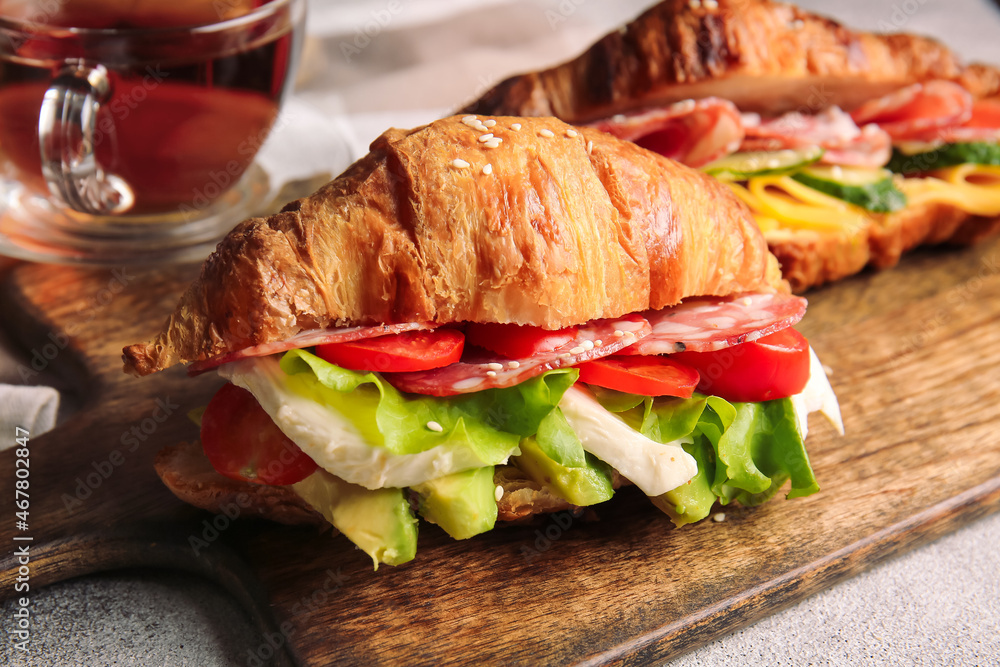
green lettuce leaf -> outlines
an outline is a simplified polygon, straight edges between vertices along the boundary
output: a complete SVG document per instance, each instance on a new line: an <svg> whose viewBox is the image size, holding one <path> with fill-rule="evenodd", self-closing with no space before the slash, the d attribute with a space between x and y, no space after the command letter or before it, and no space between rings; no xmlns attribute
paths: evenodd
<svg viewBox="0 0 1000 667"><path fill-rule="evenodd" d="M576 381L579 372L574 369L553 370L514 387L445 398L405 394L397 390L376 373L347 370L326 361L306 350L298 349L286 352L280 362L292 390L337 411L352 423L371 446L384 448L393 454L414 454L441 445L458 443L470 448L484 465L502 464L516 450L521 437L535 434L544 418L555 408L566 389ZM442 428L440 432L427 428L428 422L437 422Z"/></svg>
<svg viewBox="0 0 1000 667"><path fill-rule="evenodd" d="M550 412L540 423L536 436L536 443L544 454L550 459L561 466L571 468L579 468L587 466L586 453L579 438L566 419L561 410L557 407Z"/></svg>
<svg viewBox="0 0 1000 667"><path fill-rule="evenodd" d="M699 470L696 476L685 484L653 500L679 526L706 518L716 500L724 505L734 501L747 506L757 505L771 498L791 479L791 487L786 498L804 497L819 490L797 427L791 400L785 399L756 403L731 403L719 397L695 395L689 399L644 397L606 390L595 394L605 408L614 411L634 428L654 441L668 443L688 436L694 441L682 447L697 460Z"/></svg>

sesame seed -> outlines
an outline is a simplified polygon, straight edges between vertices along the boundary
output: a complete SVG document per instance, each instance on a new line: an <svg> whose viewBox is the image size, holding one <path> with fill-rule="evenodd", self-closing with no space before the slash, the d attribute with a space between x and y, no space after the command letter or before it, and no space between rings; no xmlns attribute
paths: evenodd
<svg viewBox="0 0 1000 667"><path fill-rule="evenodd" d="M487 364L487 368L491 370L495 370L495 371L503 369L503 365L499 363L493 362Z"/></svg>
<svg viewBox="0 0 1000 667"><path fill-rule="evenodd" d="M690 9L697 9L701 7L701 3L700 0L689 0L688 5Z"/></svg>
<svg viewBox="0 0 1000 667"><path fill-rule="evenodd" d="M496 371L490 370L491 371L487 371L486 374L488 377L495 378L497 375Z"/></svg>
<svg viewBox="0 0 1000 667"><path fill-rule="evenodd" d="M490 140L489 140L482 145L486 148L498 148L502 142L502 139L496 137Z"/></svg>
<svg viewBox="0 0 1000 667"><path fill-rule="evenodd" d="M470 163L464 160L460 159L454 159L451 164L454 167L462 169L469 167Z"/></svg>
<svg viewBox="0 0 1000 667"><path fill-rule="evenodd" d="M502 499L504 491L502 486L498 485L497 485L495 489L495 498L498 503L501 499Z"/></svg>
<svg viewBox="0 0 1000 667"><path fill-rule="evenodd" d="M538 133L542 136L547 138L551 138L555 136L553 132L546 128L544 128Z"/></svg>
<svg viewBox="0 0 1000 667"><path fill-rule="evenodd" d="M464 117L463 116L462 121L463 123L467 123L473 121L478 121L478 119L476 115L468 115Z"/></svg>
<svg viewBox="0 0 1000 667"><path fill-rule="evenodd" d="M488 127L492 127L496 125L496 120L492 119L490 119L482 122L482 123Z"/></svg>
<svg viewBox="0 0 1000 667"><path fill-rule="evenodd" d="M520 130L522 126L521 123L514 123L511 125L511 129L518 131Z"/></svg>
<svg viewBox="0 0 1000 667"><path fill-rule="evenodd" d="M717 0L703 0L704 7L710 10L714 10L718 9L718 4Z"/></svg>
<svg viewBox="0 0 1000 667"><path fill-rule="evenodd" d="M616 123L621 123L626 121L626 116L623 114L619 114L612 115L612 121Z"/></svg>
<svg viewBox="0 0 1000 667"><path fill-rule="evenodd" d="M578 134L576 131L572 129L567 129L565 135L570 138L574 138L578 136Z"/></svg>
<svg viewBox="0 0 1000 667"><path fill-rule="evenodd" d="M570 354L573 355L577 355L581 354L587 350L582 346L577 346L570 349Z"/></svg>
<svg viewBox="0 0 1000 667"><path fill-rule="evenodd" d="M478 137L478 141L480 142L484 142L488 141L494 137L495 136L491 133L487 133Z"/></svg>
<svg viewBox="0 0 1000 667"><path fill-rule="evenodd" d="M714 522L721 522L725 520L726 519L726 515L724 513L720 512L715 514L714 514L712 518Z"/></svg>
<svg viewBox="0 0 1000 667"><path fill-rule="evenodd" d="M482 168L482 172L484 175L488 175L492 173L493 169L491 164L487 162Z"/></svg>
<svg viewBox="0 0 1000 667"><path fill-rule="evenodd" d="M477 124L470 125L472 128L477 130L481 132L486 132L490 129L487 126L479 122L475 123Z"/></svg>
<svg viewBox="0 0 1000 667"><path fill-rule="evenodd" d="M426 424L426 428L432 431L437 432L442 432L443 428L438 422L434 421L428 421Z"/></svg>
<svg viewBox="0 0 1000 667"><path fill-rule="evenodd" d="M587 153L591 155L593 148L593 141L589 139L587 146Z"/></svg>
<svg viewBox="0 0 1000 667"><path fill-rule="evenodd" d="M509 361L508 363L508 367L512 369L516 369L519 368L520 364L518 361Z"/></svg>

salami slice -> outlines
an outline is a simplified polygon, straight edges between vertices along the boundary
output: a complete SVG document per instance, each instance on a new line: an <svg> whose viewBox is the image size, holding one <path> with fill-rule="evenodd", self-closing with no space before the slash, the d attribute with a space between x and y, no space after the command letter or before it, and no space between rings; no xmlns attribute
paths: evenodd
<svg viewBox="0 0 1000 667"><path fill-rule="evenodd" d="M384 378L401 391L437 396L448 396L516 385L552 369L570 366L615 353L650 334L652 328L641 316L633 315L624 318L593 321L579 327L573 340L549 352L541 353L527 359L513 360L488 352L468 352L462 361L438 369L400 373L383 373Z"/></svg>
<svg viewBox="0 0 1000 667"><path fill-rule="evenodd" d="M971 94L959 85L948 81L936 80L910 86L877 99L864 103L850 114L857 124L876 123L896 141L916 140L932 129L961 125L971 117L973 102Z"/></svg>
<svg viewBox="0 0 1000 667"><path fill-rule="evenodd" d="M652 326L652 333L621 352L621 354L646 355L667 354L683 351L712 351L754 340L793 325L803 318L807 303L804 298L783 294L750 294L736 297L711 297L690 299L677 306L643 313Z"/></svg>
<svg viewBox="0 0 1000 667"><path fill-rule="evenodd" d="M286 340L249 347L190 364L188 368L188 374L194 376L229 362L250 357L266 356L294 349L304 348L322 344L348 342L408 331L434 329L438 324L411 322L397 324L370 326L359 326L333 329L304 331Z"/></svg>
<svg viewBox="0 0 1000 667"><path fill-rule="evenodd" d="M888 163L892 153L892 138L876 124L867 124L861 130L860 134L845 145L835 146L828 146L820 162L825 164L858 167L878 168Z"/></svg>
<svg viewBox="0 0 1000 667"><path fill-rule="evenodd" d="M627 115L617 115L593 124L597 128L624 140L633 141L641 146L693 167L698 167L730 154L738 149L745 134L739 111L731 102L719 98L709 97L697 101L687 100L662 108L658 108Z"/></svg>
<svg viewBox="0 0 1000 667"><path fill-rule="evenodd" d="M746 136L740 148L743 151L772 151L820 146L827 150L821 161L827 164L864 167L880 167L887 163L891 155L891 137L876 125L870 124L860 129L850 115L835 106L815 115L791 112L777 118L762 121L755 115L743 114Z"/></svg>

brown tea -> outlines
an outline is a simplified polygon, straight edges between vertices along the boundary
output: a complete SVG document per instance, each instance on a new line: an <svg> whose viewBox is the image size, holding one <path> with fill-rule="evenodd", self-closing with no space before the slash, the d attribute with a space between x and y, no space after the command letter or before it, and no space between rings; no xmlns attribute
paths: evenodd
<svg viewBox="0 0 1000 667"><path fill-rule="evenodd" d="M0 0L0 16L19 21L25 21L53 26L95 29L150 28L181 27L212 24L242 16L265 4L267 0Z"/></svg>
<svg viewBox="0 0 1000 667"><path fill-rule="evenodd" d="M98 62L106 68L110 94L97 111L92 144L99 167L127 182L136 200L129 215L204 208L237 182L251 162L277 116L281 100L289 87L297 35L287 14L277 14L270 20L220 29L219 20L237 17L269 3L249 0L132 0L78 0L29 2L0 0L0 18L21 18L48 25L100 28L101 32L26 30L23 23L18 33L0 31L0 159L7 174L41 193L47 192L39 150L39 113L47 89L67 61ZM165 27L205 25L205 30L169 30ZM155 25L157 29L135 32Z"/></svg>

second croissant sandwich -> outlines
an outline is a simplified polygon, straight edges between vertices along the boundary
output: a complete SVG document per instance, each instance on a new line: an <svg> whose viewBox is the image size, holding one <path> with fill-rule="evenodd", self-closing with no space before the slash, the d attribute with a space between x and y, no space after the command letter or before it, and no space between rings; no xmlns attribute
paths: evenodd
<svg viewBox="0 0 1000 667"><path fill-rule="evenodd" d="M798 291L856 273L869 264L882 269L894 265L904 251L924 243L972 243L1000 228L1000 69L986 64L963 64L953 52L933 39L914 35L859 32L790 4L761 0L662 0L625 26L605 36L580 56L553 68L509 77L465 108L471 113L555 116L573 124L590 125L702 169L727 183L751 208L792 287Z"/></svg>
<svg viewBox="0 0 1000 667"><path fill-rule="evenodd" d="M154 341L124 348L125 371L142 376L182 362L194 373L213 369L228 380L201 416L201 444L175 445L160 453L156 470L174 493L187 502L215 511L241 493L253 500L246 512L289 523L329 522L379 563L398 564L414 558L419 515L460 540L534 514L587 507L607 501L622 484L634 484L679 525L703 519L716 503L759 504L790 483L789 498L818 490L803 443L809 411L822 411L840 427L839 407L820 364L805 339L791 328L805 313L806 301L791 294L748 209L719 181L594 129L576 129L555 119L469 116L444 119L411 131L389 130L372 144L371 152L318 192L271 217L246 220L220 244Z"/></svg>

